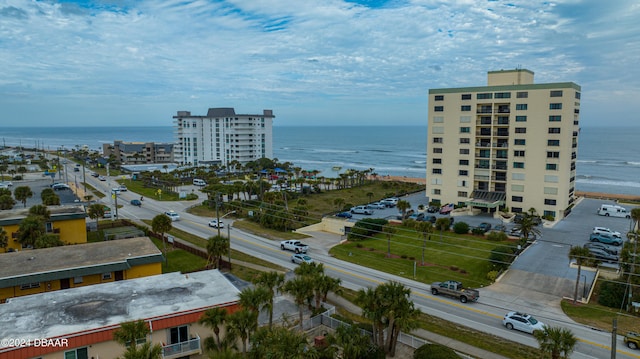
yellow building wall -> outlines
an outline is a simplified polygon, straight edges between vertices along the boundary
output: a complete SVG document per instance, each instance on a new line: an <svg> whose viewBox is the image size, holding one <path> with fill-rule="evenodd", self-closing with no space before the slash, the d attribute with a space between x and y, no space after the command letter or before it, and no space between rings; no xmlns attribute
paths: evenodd
<svg viewBox="0 0 640 359"><path fill-rule="evenodd" d="M133 267L125 271L125 279L132 279L149 276L162 274L162 263L151 263L149 264L141 265Z"/></svg>
<svg viewBox="0 0 640 359"><path fill-rule="evenodd" d="M59 230L60 239L66 244L74 244L87 243L86 223L84 218L79 218L77 219L71 219L51 222L54 230ZM17 233L19 229L19 224L11 225L7 225L2 227L8 235L8 245L6 249L0 247L0 253L8 252L9 248L16 250L21 250L21 245L16 238L12 238L12 234Z"/></svg>

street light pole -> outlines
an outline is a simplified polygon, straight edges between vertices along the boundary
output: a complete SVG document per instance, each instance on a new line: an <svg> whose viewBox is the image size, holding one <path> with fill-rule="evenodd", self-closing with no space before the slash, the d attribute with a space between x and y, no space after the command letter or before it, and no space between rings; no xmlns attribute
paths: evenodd
<svg viewBox="0 0 640 359"><path fill-rule="evenodd" d="M582 274L581 273L581 277L583 277L583 299L586 298L586 275Z"/></svg>
<svg viewBox="0 0 640 359"><path fill-rule="evenodd" d="M228 256L229 270L231 270L231 244L230 239L231 241L230 232L231 225L230 223L227 227L228 243L229 241L228 252Z"/></svg>

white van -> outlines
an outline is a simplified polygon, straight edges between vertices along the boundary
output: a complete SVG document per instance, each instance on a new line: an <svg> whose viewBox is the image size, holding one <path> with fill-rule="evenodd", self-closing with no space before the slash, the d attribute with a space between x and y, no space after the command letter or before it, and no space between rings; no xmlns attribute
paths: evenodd
<svg viewBox="0 0 640 359"><path fill-rule="evenodd" d="M629 212L623 207L616 205L612 205L602 204L598 210L599 215L615 217L630 218L630 212Z"/></svg>
<svg viewBox="0 0 640 359"><path fill-rule="evenodd" d="M200 179L193 179L193 184L197 186L206 186L207 184L204 180Z"/></svg>

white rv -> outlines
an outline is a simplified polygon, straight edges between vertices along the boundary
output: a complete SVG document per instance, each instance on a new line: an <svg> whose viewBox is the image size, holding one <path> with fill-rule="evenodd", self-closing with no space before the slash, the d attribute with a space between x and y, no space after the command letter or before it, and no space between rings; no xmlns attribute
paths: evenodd
<svg viewBox="0 0 640 359"><path fill-rule="evenodd" d="M204 180L200 179L196 179L198 178L194 179L193 180L193 184L197 186L206 186L207 184Z"/></svg>
<svg viewBox="0 0 640 359"><path fill-rule="evenodd" d="M629 212L623 207L616 205L612 205L602 204L598 210L598 214L601 215L606 216L617 217L630 218L630 212Z"/></svg>

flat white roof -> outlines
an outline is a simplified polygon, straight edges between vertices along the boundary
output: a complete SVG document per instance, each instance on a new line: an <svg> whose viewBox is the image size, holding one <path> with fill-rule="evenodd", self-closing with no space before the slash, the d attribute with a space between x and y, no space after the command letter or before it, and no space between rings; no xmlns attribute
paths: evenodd
<svg viewBox="0 0 640 359"><path fill-rule="evenodd" d="M0 305L0 338L50 338L119 324L124 322L168 315L178 312L193 310L238 301L239 290L216 269L185 274L177 272L140 278L61 290L9 299L7 303Z"/></svg>

